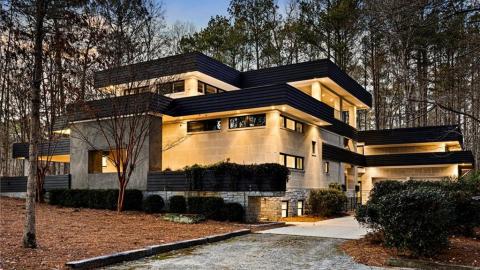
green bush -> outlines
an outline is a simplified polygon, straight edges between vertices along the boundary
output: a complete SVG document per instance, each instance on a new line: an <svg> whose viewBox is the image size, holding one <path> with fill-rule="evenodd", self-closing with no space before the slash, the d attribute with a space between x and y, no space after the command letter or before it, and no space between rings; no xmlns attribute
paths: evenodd
<svg viewBox="0 0 480 270"><path fill-rule="evenodd" d="M164 201L162 197L158 195L150 195L146 197L143 202L143 210L147 213L160 213L164 206Z"/></svg>
<svg viewBox="0 0 480 270"><path fill-rule="evenodd" d="M242 222L244 219L244 209L242 205L238 203L225 203L222 209L222 213L220 217L222 220L226 220L232 222Z"/></svg>
<svg viewBox="0 0 480 270"><path fill-rule="evenodd" d="M185 213L186 211L186 201L184 196L177 195L169 198L169 211L172 213Z"/></svg>
<svg viewBox="0 0 480 270"><path fill-rule="evenodd" d="M398 248L410 250L415 255L430 255L446 246L449 234L456 233L470 234L475 226L480 225L480 203L472 198L477 192L475 188L480 181L475 179L461 179L457 181L446 180L442 181L408 181L404 182L392 181L383 181L375 184L371 192L370 199L366 205L358 208L356 214L356 219L361 223L365 224L376 231L383 232L385 236L385 243Z"/></svg>
<svg viewBox="0 0 480 270"><path fill-rule="evenodd" d="M205 202L208 197L189 197L187 201L188 211L189 213L198 214L202 214L203 212L203 207L205 203Z"/></svg>
<svg viewBox="0 0 480 270"><path fill-rule="evenodd" d="M453 209L448 199L448 194L439 189L434 189L425 187L413 188L394 193L385 195L380 198L379 206L377 209L380 214L377 221L382 225L385 240L385 244L404 250L409 250L415 255L432 255L447 246L449 227L451 226Z"/></svg>
<svg viewBox="0 0 480 270"><path fill-rule="evenodd" d="M117 210L118 190L88 190L66 189L61 189L59 190L53 190L49 192L49 203L53 205L58 205L67 207L86 208L102 209ZM138 190L126 190L124 202L124 210L141 210L143 197L142 192Z"/></svg>
<svg viewBox="0 0 480 270"><path fill-rule="evenodd" d="M342 192L336 189L321 189L319 190L312 190L309 195L307 200L311 214L322 216L332 216L340 214L343 210L347 199L346 195Z"/></svg>
<svg viewBox="0 0 480 270"><path fill-rule="evenodd" d="M202 214L204 214L206 218L216 220L224 220L227 218L223 215L222 208L223 210L225 204L223 198L217 197L206 197L205 201L204 201Z"/></svg>

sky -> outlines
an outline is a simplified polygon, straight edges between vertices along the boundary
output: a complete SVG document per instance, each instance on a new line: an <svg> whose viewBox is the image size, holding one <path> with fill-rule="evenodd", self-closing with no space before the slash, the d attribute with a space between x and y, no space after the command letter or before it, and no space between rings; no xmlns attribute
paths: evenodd
<svg viewBox="0 0 480 270"><path fill-rule="evenodd" d="M166 11L165 13L167 24L174 24L176 21L189 22L193 23L197 29L204 28L212 16L219 15L228 15L228 7L231 0L156 0L162 2ZM284 9L284 4L288 0L277 0L281 13Z"/></svg>

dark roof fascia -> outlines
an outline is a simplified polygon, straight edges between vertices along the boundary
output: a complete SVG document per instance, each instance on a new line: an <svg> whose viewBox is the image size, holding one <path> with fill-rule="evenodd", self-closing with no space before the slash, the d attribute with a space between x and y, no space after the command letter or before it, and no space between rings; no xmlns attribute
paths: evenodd
<svg viewBox="0 0 480 270"><path fill-rule="evenodd" d="M326 143L322 143L322 157L324 160L328 160L347 163L359 166L366 166L365 157L363 155L353 152L352 151L335 146Z"/></svg>
<svg viewBox="0 0 480 270"><path fill-rule="evenodd" d="M281 66L243 72L241 73L241 87L252 87L276 83L285 83L310 79L327 77L331 79L340 86L365 104L370 107L372 106L372 97L370 93L336 65L328 59L318 60Z"/></svg>
<svg viewBox="0 0 480 270"><path fill-rule="evenodd" d="M463 136L460 129L457 125L447 125L445 126L438 126L420 127L410 128L388 129L380 130L358 131L358 141L363 142L367 145L381 145L396 144L417 143L438 142L457 141L463 146Z"/></svg>
<svg viewBox="0 0 480 270"><path fill-rule="evenodd" d="M332 125L323 126L320 128L327 130L336 134L344 136L349 138L355 141L357 141L357 133L358 131L353 127L348 124L341 121L335 118L331 121Z"/></svg>
<svg viewBox="0 0 480 270"><path fill-rule="evenodd" d="M94 87L97 88L146 80L189 72L198 71L227 83L238 87L240 84L240 72L216 60L201 53L196 52L188 53L171 56L149 61L117 67L96 72L94 75Z"/></svg>
<svg viewBox="0 0 480 270"><path fill-rule="evenodd" d="M64 138L66 139L61 139L57 141L45 142L39 144L39 155L43 156L60 155L68 155L70 152L70 138ZM14 143L12 146L12 158L29 158L29 143Z"/></svg>
<svg viewBox="0 0 480 270"><path fill-rule="evenodd" d="M184 116L197 114L255 108L280 105L287 105L330 123L333 121L333 108L323 103L287 84L280 84L230 91L222 93L174 99L169 110L165 114L173 116Z"/></svg>
<svg viewBox="0 0 480 270"><path fill-rule="evenodd" d="M419 153L394 154L382 155L369 155L365 156L367 166L370 167L393 166L403 166L426 165L456 164L474 164L475 160L473 155L471 151L453 151L451 152L441 152Z"/></svg>
<svg viewBox="0 0 480 270"><path fill-rule="evenodd" d="M68 105L67 108L68 121L72 122L84 120L97 119L108 117L126 115L150 112L161 113L166 112L173 99L155 93L147 92L137 94L114 97L84 102L73 103Z"/></svg>

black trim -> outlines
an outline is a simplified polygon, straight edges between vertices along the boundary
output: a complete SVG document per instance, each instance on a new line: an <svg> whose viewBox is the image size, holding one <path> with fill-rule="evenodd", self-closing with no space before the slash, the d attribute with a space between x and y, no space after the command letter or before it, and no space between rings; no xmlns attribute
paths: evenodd
<svg viewBox="0 0 480 270"><path fill-rule="evenodd" d="M240 86L240 72L212 58L197 52L188 53L171 56L149 61L108 69L94 73L94 87L96 88L133 82L157 78L164 76L170 76L187 72L198 71L235 86Z"/></svg>
<svg viewBox="0 0 480 270"><path fill-rule="evenodd" d="M62 155L66 155L70 154L70 139L68 138L66 139L62 139L57 141L53 141L49 143L39 143L39 155L41 156ZM29 158L29 143L14 143L12 146L12 158Z"/></svg>
<svg viewBox="0 0 480 270"><path fill-rule="evenodd" d="M460 128L456 125L448 125L444 126L436 126L422 127L408 128L388 129L364 131L358 131L358 141L363 142L367 145L380 145L397 144L416 143L435 142L458 141L461 145L463 142L463 137Z"/></svg>
<svg viewBox="0 0 480 270"><path fill-rule="evenodd" d="M382 155L369 155L365 156L366 162L369 167L394 166L403 166L426 165L453 164L474 164L474 159L473 155L471 151L455 151L453 152L441 152L419 153L398 154Z"/></svg>
<svg viewBox="0 0 480 270"><path fill-rule="evenodd" d="M420 153L391 154L379 155L366 155L366 156L338 147L324 143L322 145L322 156L324 160L329 160L347 163L359 166L368 167L395 166L435 165L446 164L474 164L475 162L474 157L471 151L434 152Z"/></svg>
<svg viewBox="0 0 480 270"><path fill-rule="evenodd" d="M316 78L328 77L363 103L370 107L372 106L372 95L331 61L327 59L323 59L319 60L262 69L249 71L241 73L242 87L251 87L263 85L283 83L298 81Z"/></svg>

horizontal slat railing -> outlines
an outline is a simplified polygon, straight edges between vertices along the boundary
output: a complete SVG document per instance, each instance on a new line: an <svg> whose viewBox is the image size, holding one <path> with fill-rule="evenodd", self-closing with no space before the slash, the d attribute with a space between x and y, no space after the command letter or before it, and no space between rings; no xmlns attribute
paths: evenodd
<svg viewBox="0 0 480 270"><path fill-rule="evenodd" d="M26 192L27 182L27 176L16 176L12 177L0 177L0 193L19 192ZM57 189L69 189L71 186L71 177L69 173L65 175L49 175L45 177L44 189L47 191Z"/></svg>
<svg viewBox="0 0 480 270"><path fill-rule="evenodd" d="M150 191L262 191L269 192L286 190L286 182L281 183L279 179L267 178L262 179L246 178L235 179L227 175L217 177L213 171L207 171L202 179L192 179L186 176L185 172L149 172L147 180L147 190Z"/></svg>

